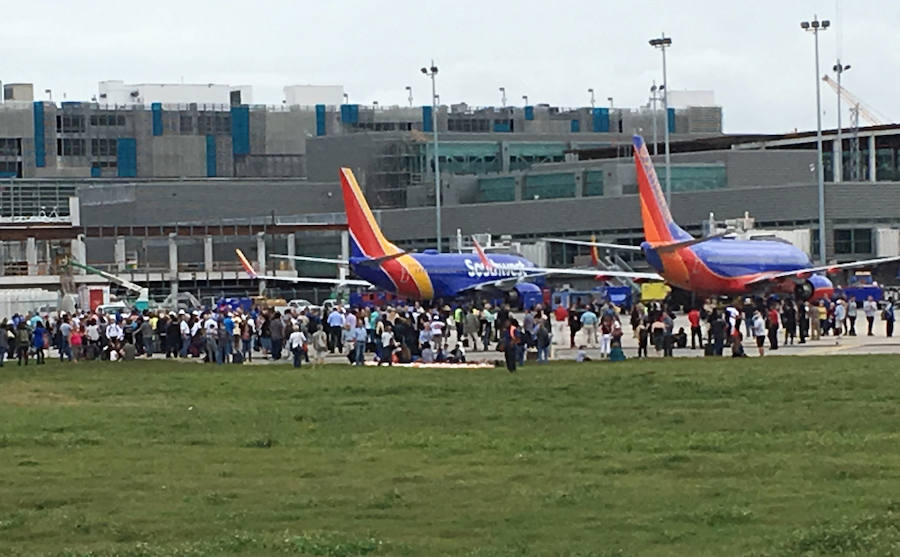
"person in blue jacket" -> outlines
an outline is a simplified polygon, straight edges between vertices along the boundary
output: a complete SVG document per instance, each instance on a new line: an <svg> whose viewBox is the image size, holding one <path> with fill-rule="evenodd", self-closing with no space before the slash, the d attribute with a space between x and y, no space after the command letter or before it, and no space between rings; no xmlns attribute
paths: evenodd
<svg viewBox="0 0 900 557"><path fill-rule="evenodd" d="M36 363L39 365L45 363L44 358L44 346L46 333L47 331L44 327L42 321L38 320L35 323L32 340L32 345L34 349Z"/></svg>

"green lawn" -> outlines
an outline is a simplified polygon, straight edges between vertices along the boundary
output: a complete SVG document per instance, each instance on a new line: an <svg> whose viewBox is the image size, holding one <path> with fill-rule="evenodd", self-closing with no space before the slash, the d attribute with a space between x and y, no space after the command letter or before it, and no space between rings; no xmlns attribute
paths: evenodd
<svg viewBox="0 0 900 557"><path fill-rule="evenodd" d="M357 555L763 556L900 555L900 356L829 356L734 360L688 359L529 366L513 377L503 371L423 371L332 366L298 372L287 366L223 367L151 362L5 367L0 370L0 554L72 556Z"/></svg>

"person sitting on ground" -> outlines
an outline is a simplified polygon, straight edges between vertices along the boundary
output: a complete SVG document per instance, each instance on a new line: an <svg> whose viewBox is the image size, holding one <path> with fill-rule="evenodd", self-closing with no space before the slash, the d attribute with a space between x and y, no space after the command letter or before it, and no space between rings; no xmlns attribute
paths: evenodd
<svg viewBox="0 0 900 557"><path fill-rule="evenodd" d="M121 356L124 361L133 361L136 357L137 353L137 349L134 343L129 338L129 342L125 343L121 350Z"/></svg>
<svg viewBox="0 0 900 557"><path fill-rule="evenodd" d="M592 360L588 355L587 357L586 348L584 345L580 345L576 354L575 361L580 363L583 362L588 362Z"/></svg>
<svg viewBox="0 0 900 557"><path fill-rule="evenodd" d="M678 331L674 336L675 345L679 348L686 348L688 340L687 335L683 327L680 327Z"/></svg>
<svg viewBox="0 0 900 557"><path fill-rule="evenodd" d="M426 364L434 362L434 352L428 342L425 342L422 346L421 357L421 361Z"/></svg>
<svg viewBox="0 0 900 557"><path fill-rule="evenodd" d="M466 357L465 352L462 346L458 342L450 353L448 358L448 362L453 363L466 363Z"/></svg>

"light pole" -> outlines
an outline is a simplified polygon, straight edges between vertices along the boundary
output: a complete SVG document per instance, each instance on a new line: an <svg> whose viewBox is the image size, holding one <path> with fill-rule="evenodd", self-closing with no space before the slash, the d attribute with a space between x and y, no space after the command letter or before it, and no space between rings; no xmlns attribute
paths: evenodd
<svg viewBox="0 0 900 557"><path fill-rule="evenodd" d="M671 169L669 136L668 113L668 93L666 63L666 48L672 45L671 37L666 37L663 32L660 37L649 40L650 45L661 50L662 54L663 83L660 89L663 91L662 96L665 119L664 133L665 153L666 180L665 195L667 202L671 209Z"/></svg>
<svg viewBox="0 0 900 557"><path fill-rule="evenodd" d="M652 122L654 155L658 155L657 122L657 101L662 99L656 93L664 91L664 87L660 86L658 87L654 81L650 89L651 95L650 97Z"/></svg>
<svg viewBox="0 0 900 557"><path fill-rule="evenodd" d="M595 98L594 89L590 87L587 91L590 95L590 104L591 108L595 108Z"/></svg>
<svg viewBox="0 0 900 557"><path fill-rule="evenodd" d="M505 87L499 87L499 91L501 94L501 106L504 107L506 106L506 100L507 100Z"/></svg>
<svg viewBox="0 0 900 557"><path fill-rule="evenodd" d="M607 97L607 101L609 102L610 106L610 110L612 110L614 108L613 97Z"/></svg>
<svg viewBox="0 0 900 557"><path fill-rule="evenodd" d="M841 116L841 77L843 72L850 69L851 65L843 65L838 58L836 64L832 67L837 76L837 129L836 142L839 147L837 155L834 159L834 183L841 183L843 176L843 149Z"/></svg>
<svg viewBox="0 0 900 557"><path fill-rule="evenodd" d="M425 67L421 68L421 72L425 75L431 77L432 89L432 123L434 143L433 164L434 168L435 188L436 232L436 249L440 254L442 241L441 210L441 193L440 180L438 132L437 121L438 97L436 91L436 84L435 80L438 70L432 59L430 67Z"/></svg>
<svg viewBox="0 0 900 557"><path fill-rule="evenodd" d="M528 106L528 97L527 95L523 95L522 98L524 102L524 106Z"/></svg>
<svg viewBox="0 0 900 557"><path fill-rule="evenodd" d="M343 93L344 104L349 104L349 96L347 93Z"/></svg>
<svg viewBox="0 0 900 557"><path fill-rule="evenodd" d="M412 87L410 86L406 86L405 88L408 94L407 100L408 98L409 106L412 107L413 105L413 100Z"/></svg>
<svg viewBox="0 0 900 557"><path fill-rule="evenodd" d="M826 265L825 201L824 190L824 179L822 137L821 110L821 98L820 93L818 33L820 29L825 31L830 25L830 21L826 20L819 21L815 15L812 21L802 21L800 26L803 30L812 32L814 36L815 52L815 71L817 126L817 163L818 195L819 231L818 235L819 241L819 254L820 264Z"/></svg>

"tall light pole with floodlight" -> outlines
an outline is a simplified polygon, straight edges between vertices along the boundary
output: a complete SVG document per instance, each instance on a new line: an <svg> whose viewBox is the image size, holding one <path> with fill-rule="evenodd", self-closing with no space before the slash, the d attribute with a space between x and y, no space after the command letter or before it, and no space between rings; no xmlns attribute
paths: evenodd
<svg viewBox="0 0 900 557"><path fill-rule="evenodd" d="M435 182L435 199L436 221L436 249L440 254L442 241L441 208L441 197L438 136L437 116L438 104L438 97L436 91L436 83L435 78L439 70L432 59L430 67L422 67L421 72L425 75L431 77L432 89L432 121L434 148L433 159L433 167Z"/></svg>
<svg viewBox="0 0 900 557"><path fill-rule="evenodd" d="M506 96L506 91L505 87L499 87L499 91L501 95L501 106L504 107L506 106L507 97Z"/></svg>
<svg viewBox="0 0 900 557"><path fill-rule="evenodd" d="M590 87L587 91L590 95L590 105L593 109L595 106L595 96L594 89Z"/></svg>
<svg viewBox="0 0 900 557"><path fill-rule="evenodd" d="M800 25L804 31L812 32L814 36L815 54L815 74L816 96L817 128L816 142L817 146L817 162L816 160L818 185L819 254L820 264L825 265L826 261L825 199L824 190L824 178L822 136L821 108L818 32L826 29L831 25L829 20L819 21L815 15L812 21L802 21Z"/></svg>
<svg viewBox="0 0 900 557"><path fill-rule="evenodd" d="M413 105L413 100L412 87L410 86L406 86L405 89L407 91L408 95L407 99L409 103L409 106L412 107Z"/></svg>
<svg viewBox="0 0 900 557"><path fill-rule="evenodd" d="M851 68L850 64L844 66L838 58L836 63L833 67L833 71L836 73L837 79L837 128L836 143L839 147L838 154L834 159L833 169L834 179L834 183L840 183L843 178L843 151L841 115L841 77L843 72Z"/></svg>
<svg viewBox="0 0 900 557"><path fill-rule="evenodd" d="M671 209L671 170L670 149L668 115L668 92L667 81L666 58L666 49L671 46L672 42L671 38L665 36L663 32L660 37L649 40L650 45L661 50L662 56L663 82L661 89L663 90L662 97L665 116L664 136L665 150L665 161L666 173L665 196L667 202Z"/></svg>
<svg viewBox="0 0 900 557"><path fill-rule="evenodd" d="M528 106L528 97L527 95L523 95L522 97L524 104L524 106Z"/></svg>

